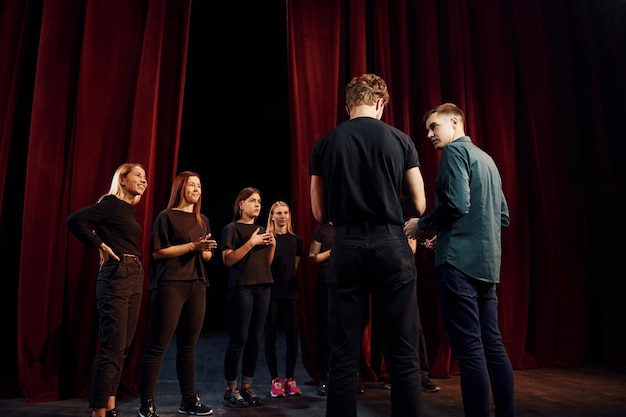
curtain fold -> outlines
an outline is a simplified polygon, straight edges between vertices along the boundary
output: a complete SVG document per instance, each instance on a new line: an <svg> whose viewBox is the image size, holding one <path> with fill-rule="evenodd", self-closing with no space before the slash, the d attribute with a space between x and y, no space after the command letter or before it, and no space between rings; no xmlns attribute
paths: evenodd
<svg viewBox="0 0 626 417"><path fill-rule="evenodd" d="M155 210L159 210L167 199L167 189L149 186L154 183L170 183L176 170L190 9L190 1L157 0L146 3L121 0L93 1L64 0L43 3L34 85L26 165L17 311L17 354L20 391L31 402L56 400L67 394L86 395L97 342L97 320L95 312L95 281L98 265L98 251L84 246L68 233L65 220L70 212L93 203L108 190L113 172L124 161L140 162L147 171L149 187L138 207L138 220L143 227L142 246L145 260L149 257L149 237ZM137 391L137 367L144 343L147 319L144 313L122 377L122 392ZM147 290L144 295L143 310L147 311Z"/></svg>

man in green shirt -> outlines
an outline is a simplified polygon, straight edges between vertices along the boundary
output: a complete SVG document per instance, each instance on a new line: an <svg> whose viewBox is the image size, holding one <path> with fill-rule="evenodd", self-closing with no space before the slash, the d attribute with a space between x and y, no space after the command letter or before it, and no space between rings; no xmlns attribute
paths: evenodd
<svg viewBox="0 0 626 417"><path fill-rule="evenodd" d="M465 415L475 417L490 417L490 388L491 386L497 417L515 416L513 370L502 340L498 325L496 286L500 281L501 251L501 229L509 225L509 213L499 172L492 158L471 142L464 130L464 112L452 103L445 103L428 111L424 116L427 136L437 150L441 150L440 166L435 185L435 209L421 218L412 218L405 223L404 230L407 237L416 238L425 231L434 229L437 233L435 263L436 284L443 316L453 355L459 362L463 403Z"/></svg>

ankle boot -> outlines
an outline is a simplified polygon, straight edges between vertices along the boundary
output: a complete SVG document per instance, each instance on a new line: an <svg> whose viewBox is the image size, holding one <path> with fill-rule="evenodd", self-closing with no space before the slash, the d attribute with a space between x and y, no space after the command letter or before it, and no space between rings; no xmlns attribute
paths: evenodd
<svg viewBox="0 0 626 417"><path fill-rule="evenodd" d="M140 408L138 412L138 417L159 417L156 411L156 407L154 406L154 402L152 398L143 398L145 399L141 399L141 403Z"/></svg>

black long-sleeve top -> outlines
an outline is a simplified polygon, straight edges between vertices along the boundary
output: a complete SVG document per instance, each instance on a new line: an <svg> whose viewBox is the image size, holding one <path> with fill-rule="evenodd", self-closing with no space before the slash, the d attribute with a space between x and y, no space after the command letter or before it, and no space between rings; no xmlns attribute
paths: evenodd
<svg viewBox="0 0 626 417"><path fill-rule="evenodd" d="M68 216L66 223L69 229L80 241L88 246L96 248L103 242L110 247L120 258L124 253L141 257L141 251L139 243L142 232L142 227L136 220L136 210L133 205L120 199L113 195L106 195L95 204L78 210ZM109 261L114 260L109 257Z"/></svg>

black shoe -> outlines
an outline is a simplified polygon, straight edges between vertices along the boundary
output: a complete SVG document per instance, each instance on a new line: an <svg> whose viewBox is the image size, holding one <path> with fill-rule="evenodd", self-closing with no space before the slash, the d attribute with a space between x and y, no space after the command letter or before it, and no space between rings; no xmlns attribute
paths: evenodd
<svg viewBox="0 0 626 417"><path fill-rule="evenodd" d="M365 390L365 386L364 385L359 378L357 381L357 395L361 395L364 394Z"/></svg>
<svg viewBox="0 0 626 417"><path fill-rule="evenodd" d="M115 408L114 408L110 410L107 410L105 414L106 416L107 417L118 417L120 416L118 410Z"/></svg>
<svg viewBox="0 0 626 417"><path fill-rule="evenodd" d="M194 397L182 397L181 404L178 410L178 414L187 414L201 416L207 416L213 414L213 410L209 407L203 405L197 392Z"/></svg>
<svg viewBox="0 0 626 417"><path fill-rule="evenodd" d="M433 383L428 377L424 376L423 378L422 376L422 391L432 393L440 391L440 387Z"/></svg>
<svg viewBox="0 0 626 417"><path fill-rule="evenodd" d="M241 389L241 395L246 402L251 406L259 406L263 405L263 404L260 398L252 391L250 387L246 387Z"/></svg>
<svg viewBox="0 0 626 417"><path fill-rule="evenodd" d="M156 411L156 407L154 406L154 402L152 398L145 399L141 399L141 403L140 408L138 412L137 417L159 417ZM109 416L107 412L107 417L116 417L114 416Z"/></svg>
<svg viewBox="0 0 626 417"><path fill-rule="evenodd" d="M222 400L222 404L226 406L236 408L241 408L249 406L246 400L242 396L237 388L230 388L232 389L227 389Z"/></svg>
<svg viewBox="0 0 626 417"><path fill-rule="evenodd" d="M319 385L317 391L318 395L322 396L326 396L327 394L327 381L322 380Z"/></svg>

